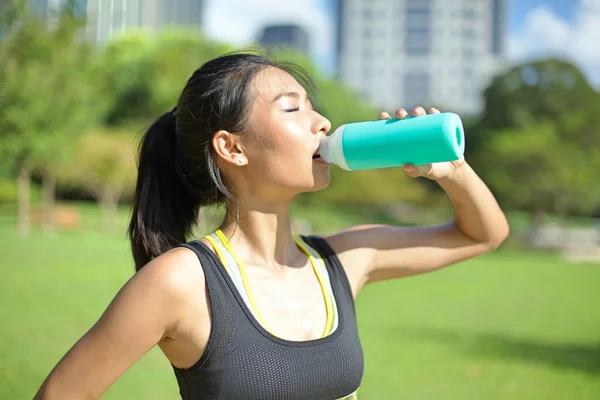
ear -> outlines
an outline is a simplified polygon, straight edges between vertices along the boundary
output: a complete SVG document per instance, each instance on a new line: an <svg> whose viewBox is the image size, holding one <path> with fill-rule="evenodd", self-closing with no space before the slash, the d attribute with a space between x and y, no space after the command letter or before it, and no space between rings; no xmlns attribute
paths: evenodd
<svg viewBox="0 0 600 400"><path fill-rule="evenodd" d="M243 149L239 142L239 136L224 130L220 130L213 136L212 145L218 157L225 162L235 165L240 166L247 164L247 158L244 153Z"/></svg>

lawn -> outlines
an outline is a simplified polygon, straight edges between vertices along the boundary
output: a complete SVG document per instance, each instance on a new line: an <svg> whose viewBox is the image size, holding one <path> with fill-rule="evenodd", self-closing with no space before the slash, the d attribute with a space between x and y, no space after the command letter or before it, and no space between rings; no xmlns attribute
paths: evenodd
<svg viewBox="0 0 600 400"><path fill-rule="evenodd" d="M366 360L366 369L360 395L361 400L398 399L566 399L600 399L600 266L566 264L551 255L503 249L492 254L431 274L367 287L357 299L357 311ZM11 216L0 219L0 322L0 399L31 399L47 373L76 340L91 326L132 272L130 256L124 236L107 236L90 229L47 236L36 231L27 239L16 238ZM178 392L172 369L158 349L153 349L111 388L102 399L178 399ZM332 216L336 226L346 224L346 216ZM324 213L313 209L307 218L323 218ZM86 209L85 215L94 215L94 209Z"/></svg>

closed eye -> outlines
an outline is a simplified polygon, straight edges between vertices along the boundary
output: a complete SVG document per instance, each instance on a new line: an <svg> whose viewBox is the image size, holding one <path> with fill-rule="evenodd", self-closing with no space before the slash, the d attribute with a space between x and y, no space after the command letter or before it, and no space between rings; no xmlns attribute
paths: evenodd
<svg viewBox="0 0 600 400"><path fill-rule="evenodd" d="M294 107L296 108L291 108L283 110L286 112L292 112L299 111L299 107Z"/></svg>

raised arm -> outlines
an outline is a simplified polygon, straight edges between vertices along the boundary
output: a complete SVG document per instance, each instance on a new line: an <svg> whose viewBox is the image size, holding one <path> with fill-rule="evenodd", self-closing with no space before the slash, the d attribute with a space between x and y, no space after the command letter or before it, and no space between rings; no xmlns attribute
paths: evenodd
<svg viewBox="0 0 600 400"><path fill-rule="evenodd" d="M198 279L190 279L190 271L201 271L193 254L185 249L175 249L152 261L133 276L120 290L101 317L85 335L71 348L50 373L33 400L78 399L97 399L131 366L148 351L173 331L176 327L186 305L186 298L191 282ZM203 293L203 288L194 287L194 293Z"/></svg>
<svg viewBox="0 0 600 400"><path fill-rule="evenodd" d="M438 226L410 227L379 225L359 225L326 238L333 248L339 255L349 277L355 293L366 283L408 276L432 271L484 253L497 248L508 236L509 228L506 218L489 189L468 164L462 159L455 162L431 164L417 167L407 165L406 170L410 177L425 177L436 181L448 196L455 210L455 217L453 221ZM407 117L405 110L396 111L397 118ZM419 106L412 115L424 115L424 110ZM386 113L382 113L379 118L390 118ZM432 109L434 113L439 111Z"/></svg>

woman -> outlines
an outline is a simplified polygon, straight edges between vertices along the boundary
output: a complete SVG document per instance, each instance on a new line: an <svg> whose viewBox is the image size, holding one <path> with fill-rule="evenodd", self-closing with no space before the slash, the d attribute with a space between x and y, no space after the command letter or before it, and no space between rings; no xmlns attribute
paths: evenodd
<svg viewBox="0 0 600 400"><path fill-rule="evenodd" d="M407 227L377 225L357 226L329 236L297 237L291 231L289 205L299 193L325 189L330 182L329 166L316 155L321 141L331 128L330 122L313 109L307 90L310 84L297 69L251 54L230 54L208 62L194 73L183 90L177 107L156 120L142 140L134 208L129 230L137 273L125 284L96 324L81 338L50 373L36 399L96 399L149 349L158 344L173 366L183 399L355 399L363 373L363 358L355 320L353 299L365 284L428 272L488 252L501 244L508 234L508 223L490 191L464 160L405 168L409 176L433 179L445 190L456 211L455 220L441 226ZM219 203L227 204L227 214L219 229L207 237L185 244L202 207ZM402 108L394 113L398 119L409 116ZM412 115L425 115L425 111L417 106ZM378 118L391 118L384 111Z"/></svg>

